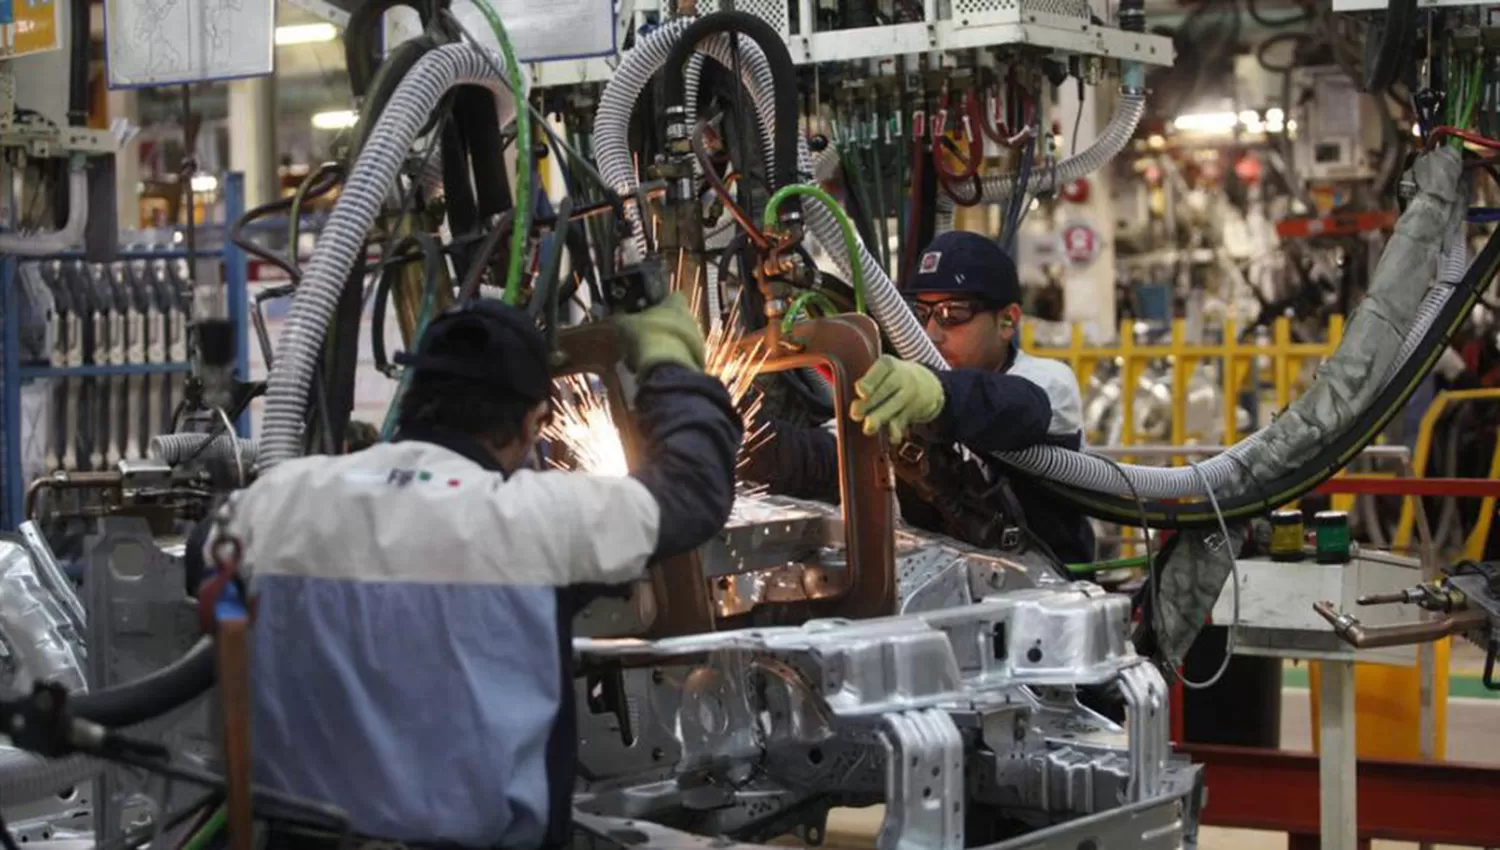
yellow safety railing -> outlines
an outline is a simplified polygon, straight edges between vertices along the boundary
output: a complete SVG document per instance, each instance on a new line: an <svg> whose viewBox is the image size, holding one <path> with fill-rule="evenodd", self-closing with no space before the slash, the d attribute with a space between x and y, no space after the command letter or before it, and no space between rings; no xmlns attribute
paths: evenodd
<svg viewBox="0 0 1500 850"><path fill-rule="evenodd" d="M1180 445L1186 442L1187 403L1192 376L1202 362L1215 360L1231 366L1219 369L1224 402L1222 443L1228 445L1238 441L1237 401L1258 358L1270 358L1275 409L1280 410L1290 403L1300 390L1295 381L1306 360L1326 358L1335 350L1343 334L1344 316L1329 317L1324 342L1293 343L1289 318L1276 318L1269 342L1240 343L1238 327L1232 322L1224 324L1221 343L1188 343L1184 319L1172 322L1170 340L1167 344L1136 345L1134 322L1127 320L1121 323L1117 345L1097 347L1086 342L1082 326L1073 325L1070 343L1065 347L1039 347L1035 341L1035 328L1028 323L1022 325L1021 347L1031 355L1067 362L1084 387L1101 361L1120 361L1122 369L1122 445L1129 446L1137 443L1134 388L1150 363L1166 358L1173 364L1171 387L1172 404L1171 443Z"/></svg>
<svg viewBox="0 0 1500 850"><path fill-rule="evenodd" d="M1425 476L1431 452L1433 434L1437 424L1450 405L1500 399L1500 387L1455 391L1444 391L1435 395L1421 421L1412 464L1414 475ZM1472 560L1481 559L1489 535L1496 506L1495 498L1483 498L1476 523L1466 541L1465 557ZM1403 498L1400 520L1392 542L1392 550L1409 550L1412 536L1416 498ZM1500 479L1500 440L1497 440L1488 475L1489 479Z"/></svg>

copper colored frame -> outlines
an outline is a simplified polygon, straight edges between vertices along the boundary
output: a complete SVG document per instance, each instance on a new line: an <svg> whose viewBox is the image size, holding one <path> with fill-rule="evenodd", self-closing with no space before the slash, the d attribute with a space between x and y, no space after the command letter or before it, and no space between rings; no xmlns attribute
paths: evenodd
<svg viewBox="0 0 1500 850"><path fill-rule="evenodd" d="M840 493L844 511L849 582L839 595L810 605L809 615L861 619L893 614L896 607L892 490L894 486L883 436L867 436L848 419L849 406L855 398L854 383L880 355L878 330L872 319L859 315L843 315L798 323L789 336L778 341L760 371L768 373L821 365L831 369L837 411ZM599 323L564 329L557 338L562 361L555 371L558 376L587 373L598 377L604 385L613 418L619 430L627 457L634 463L642 451L641 438L628 411L619 367L624 361L624 340L615 325ZM709 632L732 623L717 623L698 553L690 553L653 566L649 577L658 605L645 637L653 638ZM759 334L746 337L742 345L755 345Z"/></svg>

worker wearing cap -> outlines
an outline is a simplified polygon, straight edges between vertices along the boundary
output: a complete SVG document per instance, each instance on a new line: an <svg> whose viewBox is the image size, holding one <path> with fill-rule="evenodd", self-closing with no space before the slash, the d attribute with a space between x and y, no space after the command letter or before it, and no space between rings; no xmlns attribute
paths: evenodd
<svg viewBox="0 0 1500 850"><path fill-rule="evenodd" d="M526 468L550 407L549 350L525 312L491 301L464 303L435 318L413 355L400 357L412 374L401 403L398 438L349 455L285 461L229 500L216 525L240 540L257 605L251 670L256 781L273 789L335 804L349 813L355 833L374 839L455 847L518 848L556 845L568 839L576 748L570 625L579 585L630 583L652 561L694 549L721 529L730 509L741 424L722 383L703 374L704 338L680 296L621 321L639 383L635 409L648 463L625 477Z"/></svg>
<svg viewBox="0 0 1500 850"><path fill-rule="evenodd" d="M959 445L980 453L1021 450L1043 444L1081 449L1081 395L1073 372L1063 363L1028 356L1017 344L1022 295L1016 264L996 242L972 232L948 232L937 237L922 253L902 292L951 370L938 371L885 354L857 383L851 415L871 435L883 429L890 436L899 473L905 438L917 426L931 445ZM1028 480L1000 478L999 471L971 456L962 459L965 470L940 482L911 482L897 490L905 520L921 528L962 537L974 545L999 545L1007 534L983 532L997 516L1015 522L1065 562L1089 562L1094 558L1094 537L1086 519ZM772 436L756 454L744 475L788 496L838 499L836 443L831 432L772 422ZM977 522L953 522L950 514L966 511L979 517ZM957 489L967 490L970 498L960 499ZM949 502L968 501L969 508Z"/></svg>

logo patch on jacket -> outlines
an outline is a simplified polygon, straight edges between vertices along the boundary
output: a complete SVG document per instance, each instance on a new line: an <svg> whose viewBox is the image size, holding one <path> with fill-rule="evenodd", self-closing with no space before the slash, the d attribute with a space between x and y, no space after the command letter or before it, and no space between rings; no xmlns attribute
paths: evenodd
<svg viewBox="0 0 1500 850"><path fill-rule="evenodd" d="M928 274L937 272L941 257L941 252L935 251L930 251L923 254L920 260L918 274Z"/></svg>

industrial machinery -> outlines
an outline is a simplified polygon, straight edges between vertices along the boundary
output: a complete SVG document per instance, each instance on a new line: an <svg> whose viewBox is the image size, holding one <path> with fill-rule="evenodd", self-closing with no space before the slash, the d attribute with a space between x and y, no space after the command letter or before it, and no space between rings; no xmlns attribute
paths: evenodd
<svg viewBox="0 0 1500 850"><path fill-rule="evenodd" d="M836 3L700 14L682 4L628 13L616 65L533 66L540 95L529 89L503 20L481 0L475 20L436 0L377 1L352 13L346 35L351 84L362 104L348 160L315 170L295 195L251 211L233 230L237 244L288 272L291 307L279 340L260 337L272 370L264 388L241 385L227 370L225 328L198 317L194 431L159 435L150 460L38 485L39 494L83 485L102 492L98 540L145 534L87 566L81 604L36 544L7 553L24 610L3 620L6 708L19 745L62 761L8 751L0 769L10 829L38 840L80 823L78 804L55 793L93 780L95 836L139 843L181 821L170 798L135 824L143 792L113 784L98 755L228 795L232 819L257 814L339 827L337 811L250 790L242 700L233 691L236 631L222 630L146 682L121 685L97 662L103 633L149 631L158 662L216 622L217 608L188 618L195 582L175 572L172 543L228 489L303 453L338 451L348 440L364 289L369 282L378 319L393 309L406 347L445 304L482 295L525 306L554 341L559 413L549 463L603 472L624 467L637 449L619 336L605 316L646 308L674 288L691 294L711 339L710 363L752 423L764 412L832 427L839 433L838 505L795 501L745 488L722 535L699 551L653 567L627 595L595 601L577 620L580 786L574 800L580 844L627 846L753 845L790 834L820 844L831 807L886 804L880 848L1179 847L1193 842L1204 796L1199 771L1169 751L1166 683L1217 596L1249 520L1298 497L1341 468L1403 406L1500 265L1500 242L1491 241L1471 264L1463 229L1468 197L1461 152L1437 142L1406 171L1407 206L1341 346L1307 396L1222 458L1183 468L1132 466L1053 446L967 459L995 474L1030 477L1089 516L1183 532L1155 565L1158 604L1145 622L1160 658L1138 653L1130 600L1066 578L1064 564L1020 535L988 548L899 522L892 507L893 463L953 448L861 434L848 417L855 379L886 349L939 370L948 368L895 288L926 242L965 205L998 204L1011 241L1033 202L1102 167L1128 145L1145 109L1145 65L1171 62L1170 44L1145 32L1143 2L1123 0L1113 21L1072 0L990 4ZM188 704L211 686L221 673L223 779L122 728ZM1085 150L1061 157L1043 95L1070 80L1114 101L1115 114ZM342 191L305 267L251 236L245 225L299 208L338 184ZM124 565L149 578L156 608L98 588ZM381 15L399 5L417 13L418 33L381 51ZM253 444L230 434L234 412L263 391L263 431ZM539 193L538 148L558 166L566 198ZM384 336L375 339L377 365L389 368ZM122 512L153 521L121 531Z"/></svg>

